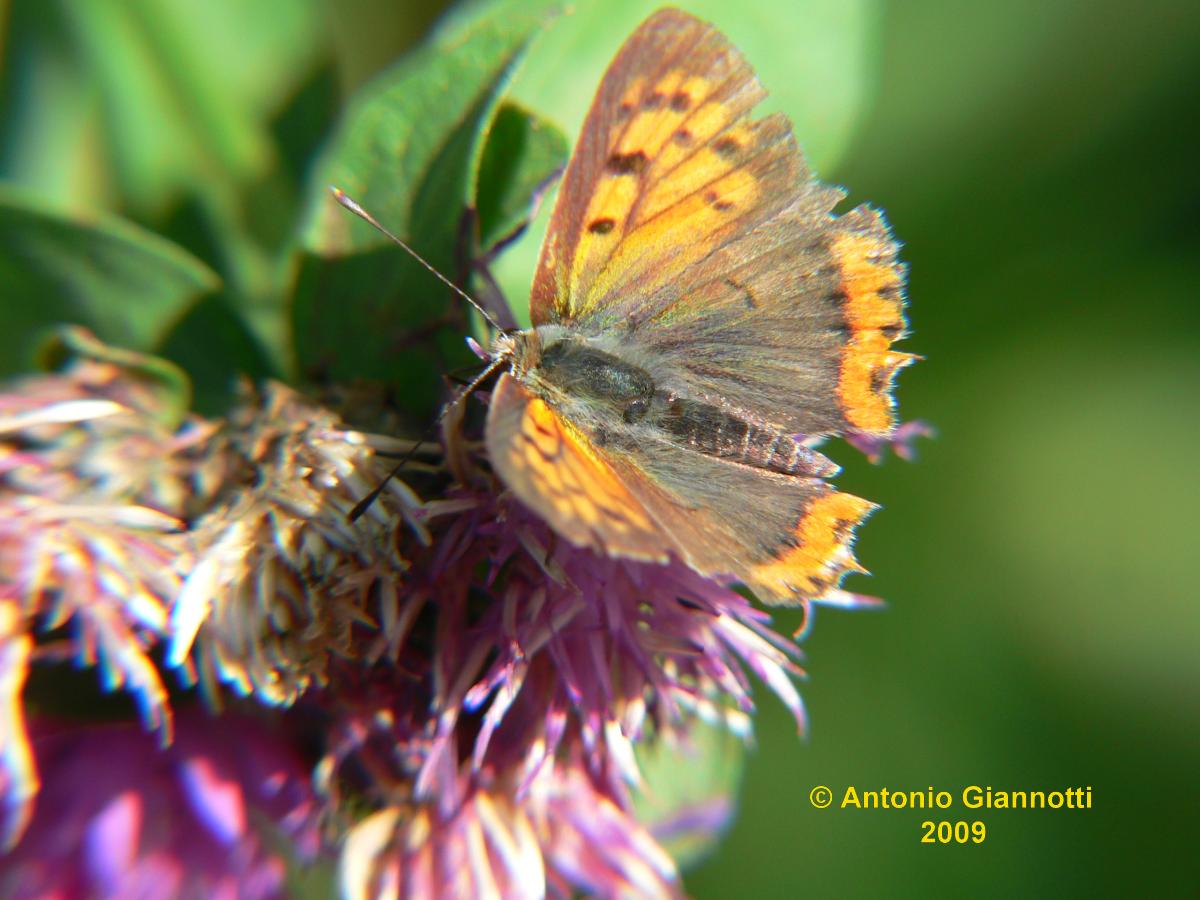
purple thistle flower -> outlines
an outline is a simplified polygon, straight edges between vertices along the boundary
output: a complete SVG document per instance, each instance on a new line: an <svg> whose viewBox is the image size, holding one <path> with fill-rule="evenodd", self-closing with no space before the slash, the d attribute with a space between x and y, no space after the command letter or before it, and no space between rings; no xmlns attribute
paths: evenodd
<svg viewBox="0 0 1200 900"><path fill-rule="evenodd" d="M753 708L746 668L767 682L803 724L803 709L790 677L799 674L795 647L769 630L766 616L736 592L699 577L678 562L664 566L607 558L556 539L547 526L525 508L479 491L470 510L461 508L468 494L455 497L453 521L426 567L419 562L408 575L411 594L436 597L438 615L452 622L437 645L433 707L440 711L439 746L450 747L448 727L459 710L483 715L471 756L472 768L481 772L491 753L503 758L510 748L489 746L498 737L519 748L538 748L520 764L530 774L551 757L563 735L559 720L569 722L597 774L606 773L613 791L639 781L629 744L642 736L648 717L655 729L667 729L696 712L738 723ZM495 601L471 613L472 591L489 593Z"/></svg>
<svg viewBox="0 0 1200 900"><path fill-rule="evenodd" d="M22 695L33 645L32 637L25 630L20 607L16 599L0 599L0 799L3 803L0 836L4 848L10 847L26 827L33 810L33 803L40 786L27 732Z"/></svg>
<svg viewBox="0 0 1200 900"><path fill-rule="evenodd" d="M919 437L932 438L937 434L931 425L921 420L914 420L898 425L889 435L883 436L854 432L845 435L845 441L865 455L871 463L878 464L882 461L887 450L891 449L901 460L910 461L916 458L915 442Z"/></svg>
<svg viewBox="0 0 1200 900"><path fill-rule="evenodd" d="M177 430L163 425L152 395L114 366L86 363L65 374L30 380L0 401L0 701L9 729L0 743L0 787L14 838L28 819L39 778L24 734L21 695L30 661L72 657L100 665L110 686L129 686L143 699L149 725L166 726L171 711L153 650L162 642L167 662L219 709L228 691L257 703L305 741L331 848L341 845L341 886L351 897L396 891L415 896L615 894L668 897L680 891L675 864L633 811L644 780L636 748L656 741L683 747L700 720L749 737L755 677L771 689L804 729L798 646L771 629L769 617L729 585L700 577L677 561L662 565L610 558L570 545L504 491L461 426L461 405L447 423L446 449L415 461L352 523L349 514L389 470L375 452L407 445L349 429L338 415L279 385L268 386L223 424L190 420ZM281 889L280 863L217 800L247 805L271 780L205 748L200 771L179 762L195 748L183 731L152 765L131 732L93 752L84 733L68 744L89 754L76 760L39 745L42 790L36 816L14 857L33 878L53 879L52 823L60 821L76 847L102 846L117 864L61 872L82 890L102 891L119 884L167 893L184 884L268 895ZM119 746L136 756L162 796L151 804L128 778L121 800L59 790ZM659 816L659 835L718 833L733 809L725 796ZM171 823L153 853L141 828L150 809ZM212 853L170 842L205 828ZM821 602L859 606L870 598L833 590ZM67 622L74 628L59 650L46 632ZM314 832L283 830L304 840L303 858L317 852Z"/></svg>
<svg viewBox="0 0 1200 900"><path fill-rule="evenodd" d="M795 645L768 629L768 617L735 591L700 577L679 563L662 566L607 558L558 540L548 526L525 508L501 497L472 450L453 440L445 455L461 468L457 480L437 466L415 474L431 480L436 498L422 503L399 483L353 527L345 516L381 474L367 440L284 389L275 387L230 441L235 448L271 447L271 454L252 458L257 482L198 522L194 532L197 561L175 606L172 660L198 659L215 678L302 717L318 708L330 723L318 779L331 810L376 809L361 840L346 843L343 872L389 872L423 834L433 857L462 838L458 823L470 821L484 803L526 805L569 772L588 778L588 795L630 818L631 792L642 784L633 746L650 736L685 732L698 715L748 735L751 673L769 684L803 725ZM544 876L580 888L592 883L551 863L551 845L537 840ZM641 848L641 865L665 878L660 848L641 832L622 854ZM400 843L379 838L381 831L406 835Z"/></svg>
<svg viewBox="0 0 1200 900"><path fill-rule="evenodd" d="M422 509L433 543L406 571L402 605L383 632L391 664L365 670L345 664L320 695L341 734L322 766L322 784L335 808L354 801L379 810L343 848L342 875L366 895L386 886L406 896L425 896L425 882L406 881L412 871L436 871L444 864L457 876L440 880L447 896L466 896L490 884L476 868L454 866L472 829L485 829L489 877L514 896L512 859L528 856L497 851L517 841L490 834L491 819L481 824L479 802L516 804L526 817L551 795L571 808L570 821L534 831L540 864L531 883L557 885L564 896L579 890L653 897L676 891L675 874L659 844L631 818L632 795L643 783L633 747L644 741L685 737L699 716L748 736L752 703L750 673L767 683L803 725L803 708L793 680L799 674L796 645L769 630L767 616L730 588L705 580L677 562L664 566L607 558L560 541L533 513L488 491L457 488ZM720 832L731 809L726 804L679 826ZM505 830L526 832L506 819Z"/></svg>
<svg viewBox="0 0 1200 900"><path fill-rule="evenodd" d="M201 896L262 898L282 896L290 863L313 858L317 850L316 807L305 768L284 739L245 719L224 715L218 724L199 714L179 715L173 744L165 749L138 728L129 726L77 727L59 731L36 729L33 744L43 780L37 811L21 841L5 858L0 878L0 894L7 897L84 896Z"/></svg>

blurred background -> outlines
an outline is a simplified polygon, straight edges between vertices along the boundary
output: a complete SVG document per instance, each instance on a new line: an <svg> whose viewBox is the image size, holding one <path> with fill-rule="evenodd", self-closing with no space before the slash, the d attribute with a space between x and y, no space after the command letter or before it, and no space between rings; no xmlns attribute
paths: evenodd
<svg viewBox="0 0 1200 900"><path fill-rule="evenodd" d="M884 611L820 611L806 646L810 735L802 742L783 708L763 691L756 748L747 763L741 813L725 841L685 882L696 897L839 896L1197 896L1200 825L1200 617L1195 576L1200 429L1200 6L1194 3L1038 2L957 5L869 0L683 0L678 4L716 23L749 57L822 178L887 211L909 264L912 335L904 348L927 357L900 377L901 412L937 426L915 464L871 466L840 445L841 486L885 505L862 532L858 555L876 575L846 585L888 599ZM178 242L218 272L241 303L266 303L282 264L276 252L296 230L305 171L348 95L419 40L443 9L438 3L193 0L0 3L3 79L0 97L0 178L55 209L114 212ZM548 26L515 80L513 95L575 136L606 61L655 3L587 0ZM960 791L968 783L1018 790L1093 787L1091 811L980 812L989 834L984 845L922 846L919 812L814 810L806 798L814 786ZM521 310L543 223L499 263L500 282Z"/></svg>

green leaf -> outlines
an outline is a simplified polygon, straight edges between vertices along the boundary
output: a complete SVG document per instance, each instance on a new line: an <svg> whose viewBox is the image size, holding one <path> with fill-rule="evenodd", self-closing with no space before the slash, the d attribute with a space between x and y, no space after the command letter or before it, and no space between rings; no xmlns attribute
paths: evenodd
<svg viewBox="0 0 1200 900"><path fill-rule="evenodd" d="M663 845L681 868L688 868L712 851L732 819L736 810L745 757L745 743L726 727L696 719L682 738L644 740L636 745L637 760L644 780L643 788L633 796L636 817Z"/></svg>
<svg viewBox="0 0 1200 900"><path fill-rule="evenodd" d="M496 103L540 20L515 14L504 21L491 18L472 19L460 28L440 28L430 41L377 78L353 100L331 148L320 159L310 185L310 212L302 241L305 248L328 257L385 245L387 239L355 220L329 197L327 187L332 184L345 190L392 230L425 245L436 244L457 231L453 211L429 209L430 192L441 186L456 188L459 208L471 200L483 135ZM438 225L436 236L425 234L416 227L432 220Z"/></svg>
<svg viewBox="0 0 1200 900"><path fill-rule="evenodd" d="M486 251L527 223L531 214L531 202L565 165L570 147L564 134L555 126L513 103L503 103L493 120L481 158L476 198L479 226L479 246Z"/></svg>
<svg viewBox="0 0 1200 900"><path fill-rule="evenodd" d="M108 216L72 217L54 212L11 191L0 189L0 374L14 374L33 366L36 347L59 324L87 325L103 342L141 351L154 349L171 326L199 297L216 289L220 282L214 273L177 246L126 222Z"/></svg>
<svg viewBox="0 0 1200 900"><path fill-rule="evenodd" d="M0 127L6 141L4 175L62 200L84 196L95 203L117 196L140 212L160 212L178 194L229 192L228 184L262 176L274 162L268 120L305 72L322 34L320 11L311 4L282 0L212 0L181 3L176 0L95 0L86 3L14 4L9 48L21 48L6 65L5 77L31 95L11 107L12 123Z"/></svg>
<svg viewBox="0 0 1200 900"><path fill-rule="evenodd" d="M216 416L225 414L236 399L239 378L247 377L254 381L269 377L279 377L279 373L273 370L266 351L247 327L244 319L235 312L228 297L222 294L214 294L206 297L191 308L172 330L160 348L161 354L180 366L191 379L194 395L192 410L203 415Z"/></svg>
<svg viewBox="0 0 1200 900"><path fill-rule="evenodd" d="M74 325L61 327L37 349L41 368L58 369L72 358L81 357L116 365L152 385L163 400L163 406L157 416L166 428L173 429L181 424L191 405L192 392L188 376L179 366L161 357L105 344L87 329Z"/></svg>
<svg viewBox="0 0 1200 900"><path fill-rule="evenodd" d="M500 96L526 46L545 18L514 10L503 16L484 17L460 14L442 25L429 42L365 88L352 104L331 147L315 168L293 311L295 347L302 375L309 377L366 378L404 384L401 399L415 409L427 406L447 361L436 357L430 337L445 329L461 337L469 325L448 289L388 240L339 206L329 194L328 185L340 186L388 228L404 238L438 270L454 280L460 278L471 248L464 230L464 213L474 203L479 166L487 131Z"/></svg>

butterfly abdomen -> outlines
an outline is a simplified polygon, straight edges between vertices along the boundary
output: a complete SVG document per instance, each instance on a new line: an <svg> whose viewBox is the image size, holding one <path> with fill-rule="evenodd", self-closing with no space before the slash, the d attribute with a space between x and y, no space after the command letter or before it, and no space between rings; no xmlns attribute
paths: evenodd
<svg viewBox="0 0 1200 900"><path fill-rule="evenodd" d="M833 464L798 441L794 435L771 427L751 423L715 405L703 401L684 398L658 388L652 376L643 369L619 357L570 338L547 345L537 365L537 379L563 395L589 404L595 416L593 439L607 443L624 430L627 440L650 436L647 430L672 444L712 457L785 474L829 475L837 471Z"/></svg>
<svg viewBox="0 0 1200 900"><path fill-rule="evenodd" d="M792 435L772 428L753 424L708 403L658 394L651 405L655 413L652 424L662 430L673 442L709 456L786 474L831 474L829 461L805 446Z"/></svg>

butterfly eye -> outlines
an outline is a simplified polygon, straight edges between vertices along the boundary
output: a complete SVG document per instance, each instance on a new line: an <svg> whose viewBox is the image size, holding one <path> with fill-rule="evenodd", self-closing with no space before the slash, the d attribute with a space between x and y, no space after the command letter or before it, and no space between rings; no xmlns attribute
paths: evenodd
<svg viewBox="0 0 1200 900"><path fill-rule="evenodd" d="M639 398L633 400L625 406L623 415L625 422L632 424L641 420L648 412L650 408L650 403L647 399Z"/></svg>

